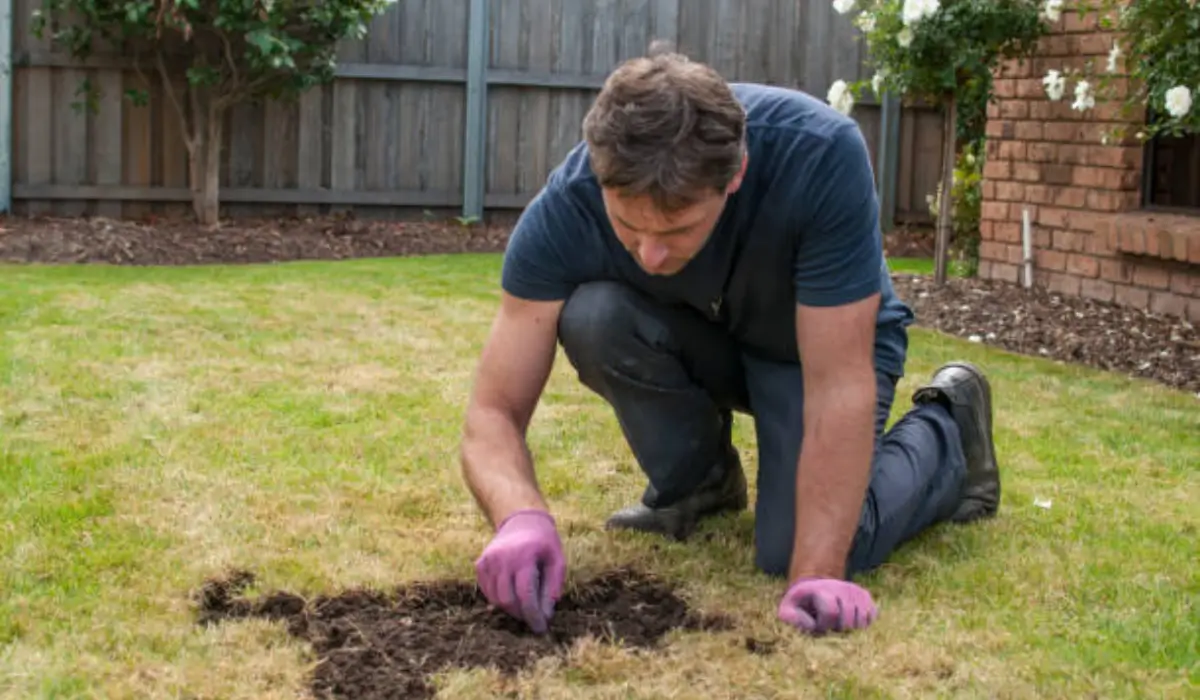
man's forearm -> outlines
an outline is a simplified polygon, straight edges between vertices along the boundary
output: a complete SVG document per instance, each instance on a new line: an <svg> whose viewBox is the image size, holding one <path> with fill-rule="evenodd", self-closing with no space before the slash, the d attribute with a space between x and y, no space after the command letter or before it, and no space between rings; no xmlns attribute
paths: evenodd
<svg viewBox="0 0 1200 700"><path fill-rule="evenodd" d="M796 485L796 528L789 580L804 576L843 578L848 553L860 520L864 494L867 487L874 450L874 432L876 389L874 371L868 368L862 371L842 373L841 377L806 390L804 411L805 424Z"/></svg>
<svg viewBox="0 0 1200 700"><path fill-rule="evenodd" d="M538 489L531 459L523 433L511 415L496 409L474 407L469 409L461 449L462 471L469 489L491 523L497 524L512 512L526 508L547 509L546 504Z"/></svg>

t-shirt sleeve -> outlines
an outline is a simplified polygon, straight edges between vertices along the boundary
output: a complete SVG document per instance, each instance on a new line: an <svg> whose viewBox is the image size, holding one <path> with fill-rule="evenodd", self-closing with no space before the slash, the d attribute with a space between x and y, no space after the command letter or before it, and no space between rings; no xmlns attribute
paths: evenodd
<svg viewBox="0 0 1200 700"><path fill-rule="evenodd" d="M578 206L557 186L548 186L538 193L520 215L509 238L503 258L501 284L503 290L519 298L538 301L562 300L567 298L586 273L584 266L588 263L587 226L578 213Z"/></svg>
<svg viewBox="0 0 1200 700"><path fill-rule="evenodd" d="M836 131L808 179L809 189L796 194L807 203L807 213L802 219L793 267L795 298L799 304L811 306L835 306L858 301L882 289L880 277L882 246L879 224L879 208L870 158L865 140L854 125L848 124Z"/></svg>

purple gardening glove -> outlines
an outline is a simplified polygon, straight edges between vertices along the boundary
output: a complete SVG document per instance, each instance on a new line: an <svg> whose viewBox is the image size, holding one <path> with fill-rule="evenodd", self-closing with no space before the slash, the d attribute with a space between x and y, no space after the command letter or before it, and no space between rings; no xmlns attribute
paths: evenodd
<svg viewBox="0 0 1200 700"><path fill-rule="evenodd" d="M477 580L484 594L491 603L516 618L524 620L536 634L545 633L556 602L560 596L565 575L565 557L553 517L543 511L530 509L514 512L500 523L493 538L476 562Z"/></svg>
<svg viewBox="0 0 1200 700"><path fill-rule="evenodd" d="M868 591L848 581L825 578L802 578L793 583L783 597L778 608L778 616L780 620L810 634L818 635L830 631L847 631L866 627L872 623L879 613Z"/></svg>

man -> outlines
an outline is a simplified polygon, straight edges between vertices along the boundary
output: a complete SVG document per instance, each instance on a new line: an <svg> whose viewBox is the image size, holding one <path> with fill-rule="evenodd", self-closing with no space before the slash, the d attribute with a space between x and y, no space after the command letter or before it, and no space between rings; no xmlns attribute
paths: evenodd
<svg viewBox="0 0 1200 700"><path fill-rule="evenodd" d="M968 522L997 512L1000 486L991 433L990 388L978 369L966 363L947 364L914 394L911 411L884 433L897 382L903 376L911 311L895 297L882 251L873 175L866 146L856 123L802 92L758 85L729 85L708 67L671 52L653 53L624 63L610 76L584 123L584 140L565 159L522 215L510 239L502 274L503 298L480 361L466 419L462 452L464 478L496 532L477 562L479 584L491 602L542 633L560 596L566 565L556 525L538 488L524 436L560 342L583 383L608 401L649 484L641 502L612 515L606 526L686 538L702 518L748 507L747 484L730 432L733 411L753 415L759 449L755 536L756 566L788 581L777 611L780 619L812 634L866 627L878 614L873 599L851 578L882 563L897 546L936 522Z"/></svg>

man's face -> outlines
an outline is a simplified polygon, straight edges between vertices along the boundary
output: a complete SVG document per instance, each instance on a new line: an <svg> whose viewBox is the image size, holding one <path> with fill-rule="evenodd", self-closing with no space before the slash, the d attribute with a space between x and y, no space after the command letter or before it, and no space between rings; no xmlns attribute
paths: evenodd
<svg viewBox="0 0 1200 700"><path fill-rule="evenodd" d="M689 207L673 212L665 212L657 208L649 196L623 197L617 193L605 190L603 196L608 215L617 237L643 270L652 275L672 275L678 273L703 248L722 212L727 198L740 187L746 166L744 160L742 169L724 192L712 192Z"/></svg>

